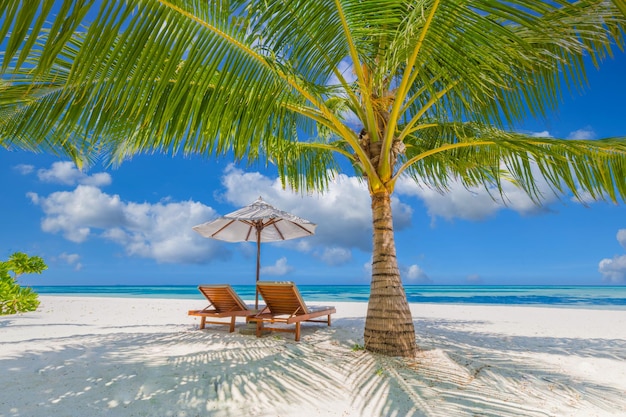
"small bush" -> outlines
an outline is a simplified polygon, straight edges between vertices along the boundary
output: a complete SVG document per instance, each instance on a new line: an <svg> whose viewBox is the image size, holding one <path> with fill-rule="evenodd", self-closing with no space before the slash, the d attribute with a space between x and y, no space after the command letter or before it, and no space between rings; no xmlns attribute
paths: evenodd
<svg viewBox="0 0 626 417"><path fill-rule="evenodd" d="M28 273L39 273L48 268L43 259L37 256L30 257L23 253L17 252L10 256L8 261L0 262L0 315L15 314L21 312L34 311L39 305L38 294L28 287L22 287L17 283L17 279L21 274Z"/></svg>
<svg viewBox="0 0 626 417"><path fill-rule="evenodd" d="M364 345L358 344L354 344L351 350L354 351L363 351L365 349Z"/></svg>

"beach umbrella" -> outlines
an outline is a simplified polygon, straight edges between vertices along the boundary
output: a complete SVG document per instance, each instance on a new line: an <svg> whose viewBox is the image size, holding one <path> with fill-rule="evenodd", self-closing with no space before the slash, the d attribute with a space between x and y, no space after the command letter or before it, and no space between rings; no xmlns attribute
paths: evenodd
<svg viewBox="0 0 626 417"><path fill-rule="evenodd" d="M209 222L194 226L192 229L204 237L230 242L237 242L254 241L257 245L256 280L259 281L260 263L260 248L262 242L271 242L287 240L314 235L316 224L276 208L265 202L260 196L256 201L249 205ZM258 290L255 299L255 308L258 308Z"/></svg>

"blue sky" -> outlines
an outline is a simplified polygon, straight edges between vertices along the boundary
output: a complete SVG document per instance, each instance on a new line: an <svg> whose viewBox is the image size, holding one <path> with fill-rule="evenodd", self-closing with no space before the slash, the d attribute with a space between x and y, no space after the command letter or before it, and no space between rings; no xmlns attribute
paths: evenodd
<svg viewBox="0 0 626 417"><path fill-rule="evenodd" d="M0 208L0 258L5 259L16 250L43 257L50 268L42 274L22 277L21 282L30 285L144 285L218 283L253 284L255 271L255 244L233 244L203 238L190 227L235 210L261 196L269 203L319 224L314 237L263 245L261 279L292 280L302 284L370 284L371 220L367 190L349 171L339 176L324 195L301 196L282 189L273 168L235 166L226 158L210 160L159 155L137 157L114 169L96 165L81 173L70 162L48 155L0 149L0 175L3 199ZM626 206L603 202L578 203L565 196L546 200L544 207L534 207L520 191L508 189L509 207L493 202L486 192L455 187L444 196L410 183L399 183L394 198L397 252L404 283L449 285L470 284L530 284L585 285L626 284ZM517 130L565 138L597 138L626 135L626 54L619 54L615 59L605 62L599 71L589 70L589 87L582 95L565 93L560 109L545 120L528 120Z"/></svg>

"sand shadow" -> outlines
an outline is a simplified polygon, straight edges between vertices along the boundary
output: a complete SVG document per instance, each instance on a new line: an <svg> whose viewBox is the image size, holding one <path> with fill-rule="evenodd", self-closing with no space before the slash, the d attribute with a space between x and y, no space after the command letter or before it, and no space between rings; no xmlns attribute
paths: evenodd
<svg viewBox="0 0 626 417"><path fill-rule="evenodd" d="M136 326L110 328L118 332L66 336L47 339L51 345L64 347L36 352L26 352L18 357L0 359L0 368L7 370L0 376L1 408L8 411L3 416L20 416L37 415L56 416L67 415L69 409L75 415L146 415L185 416L296 415L303 410L318 410L330 416L337 407L351 407L351 398L333 399L337 392L342 392L345 376L342 371L342 360L328 353L334 349L342 349L333 340L334 328L312 326L303 326L302 341L298 343L286 337L272 335L260 338L227 332L218 327L200 331L188 325L186 330L160 334L149 332L128 332ZM25 396L18 393L32 390L36 379L37 395ZM320 398L336 400L338 404L323 402ZM12 402L14 398L22 399L21 403ZM41 341L33 340L25 342L37 344Z"/></svg>
<svg viewBox="0 0 626 417"><path fill-rule="evenodd" d="M106 332L53 337L46 339L54 349L45 349L46 340L31 340L23 344L42 347L0 359L0 402L1 416L13 417L34 415L61 416L70 412L74 415L242 416L312 415L431 416L499 416L508 417L577 415L577 411L617 415L626 409L625 394L611 385L588 380L575 380L563 371L534 359L532 354L577 355L593 358L622 358L626 350L623 340L610 341L609 350L600 339L582 347L573 341L555 338L541 339L517 337L509 341L490 334L464 331L461 322L447 323L441 320L415 320L418 344L424 348L413 360L383 357L358 350L362 345L363 317L336 319L332 327L316 325L303 326L302 342L293 342L293 335L273 334L260 338L227 332L224 327L210 327L201 332L192 325L167 325L165 331L143 326L105 327ZM37 395L22 395L37 388Z"/></svg>
<svg viewBox="0 0 626 417"><path fill-rule="evenodd" d="M420 319L414 321L417 334L417 344L423 348L413 360L392 358L365 353L354 363L354 369L362 370L354 380L355 387L380 404L375 408L383 415L424 416L494 416L502 417L584 415L626 415L626 396L624 390L597 379L573 377L563 369L542 361L543 355L558 355L569 358L593 358L623 360L626 356L626 341L620 340L514 337L500 337L494 334L460 330L465 326L471 328L478 323L472 322Z"/></svg>

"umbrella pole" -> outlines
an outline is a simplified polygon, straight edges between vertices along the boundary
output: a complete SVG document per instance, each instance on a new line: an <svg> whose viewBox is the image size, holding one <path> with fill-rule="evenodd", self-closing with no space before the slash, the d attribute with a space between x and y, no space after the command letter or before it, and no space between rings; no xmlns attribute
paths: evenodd
<svg viewBox="0 0 626 417"><path fill-rule="evenodd" d="M259 279L260 269L260 253L261 233L262 227L259 227L259 225L256 226L257 236L257 252L256 275L256 282L258 283ZM258 288L255 283L255 309L259 310L258 309L258 305L259 297Z"/></svg>

